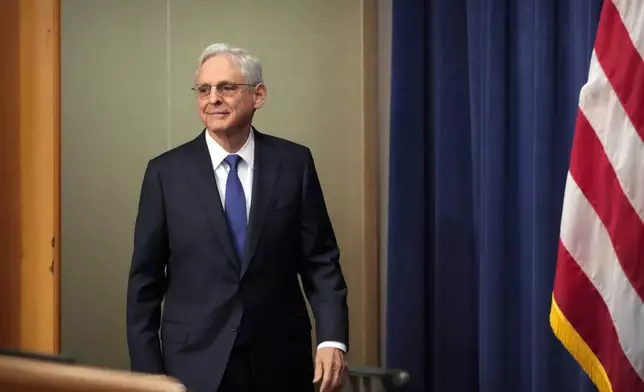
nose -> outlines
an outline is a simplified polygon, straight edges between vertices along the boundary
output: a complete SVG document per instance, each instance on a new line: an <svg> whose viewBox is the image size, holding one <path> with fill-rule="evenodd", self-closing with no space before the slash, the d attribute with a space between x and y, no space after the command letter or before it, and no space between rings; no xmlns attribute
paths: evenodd
<svg viewBox="0 0 644 392"><path fill-rule="evenodd" d="M213 87L211 90L209 95L208 96L208 101L212 104L214 104L222 101L221 98L221 97L216 88Z"/></svg>

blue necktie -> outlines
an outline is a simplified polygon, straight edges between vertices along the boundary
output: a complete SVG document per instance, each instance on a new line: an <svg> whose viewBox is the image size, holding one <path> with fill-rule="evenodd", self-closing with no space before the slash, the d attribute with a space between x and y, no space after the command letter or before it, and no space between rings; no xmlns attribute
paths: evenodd
<svg viewBox="0 0 644 392"><path fill-rule="evenodd" d="M228 223L238 255L240 260L243 260L243 254L246 237L247 222L246 205L246 200L244 191L238 175L238 165L241 160L240 155L229 155L223 160L229 165L230 169L226 183L225 204L225 211Z"/></svg>

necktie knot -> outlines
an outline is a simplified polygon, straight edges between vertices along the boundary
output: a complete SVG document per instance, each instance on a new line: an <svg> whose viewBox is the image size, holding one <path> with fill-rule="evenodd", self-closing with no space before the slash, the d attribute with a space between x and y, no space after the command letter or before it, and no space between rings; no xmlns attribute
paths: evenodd
<svg viewBox="0 0 644 392"><path fill-rule="evenodd" d="M231 171L236 171L241 160L240 156L236 154L232 154L227 156L224 160L229 166Z"/></svg>

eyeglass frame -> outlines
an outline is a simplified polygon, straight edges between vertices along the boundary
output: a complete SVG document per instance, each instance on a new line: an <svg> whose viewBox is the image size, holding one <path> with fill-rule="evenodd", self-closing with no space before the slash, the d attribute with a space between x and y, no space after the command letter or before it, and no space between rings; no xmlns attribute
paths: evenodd
<svg viewBox="0 0 644 392"><path fill-rule="evenodd" d="M240 86L247 86L253 88L258 86L260 84L249 84L241 83L225 82L221 82L217 84L202 83L194 86L190 89L198 95L196 96L204 98L210 96L212 92L212 88L214 87L219 95L227 97L231 97L236 95L242 90L237 88ZM235 86L236 90L231 94L222 91L223 86ZM203 87L208 85L208 92L203 94L198 91L199 87Z"/></svg>

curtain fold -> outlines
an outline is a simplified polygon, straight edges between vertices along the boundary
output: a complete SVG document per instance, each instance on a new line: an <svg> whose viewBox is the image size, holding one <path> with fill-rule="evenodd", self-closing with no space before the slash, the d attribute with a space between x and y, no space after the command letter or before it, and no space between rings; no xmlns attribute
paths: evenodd
<svg viewBox="0 0 644 392"><path fill-rule="evenodd" d="M393 1L388 257L387 366L411 371L411 391L589 391L594 389L574 361L553 336L548 319L555 270L561 207L580 88L585 83L601 5L599 0L540 1L444 0Z"/></svg>

